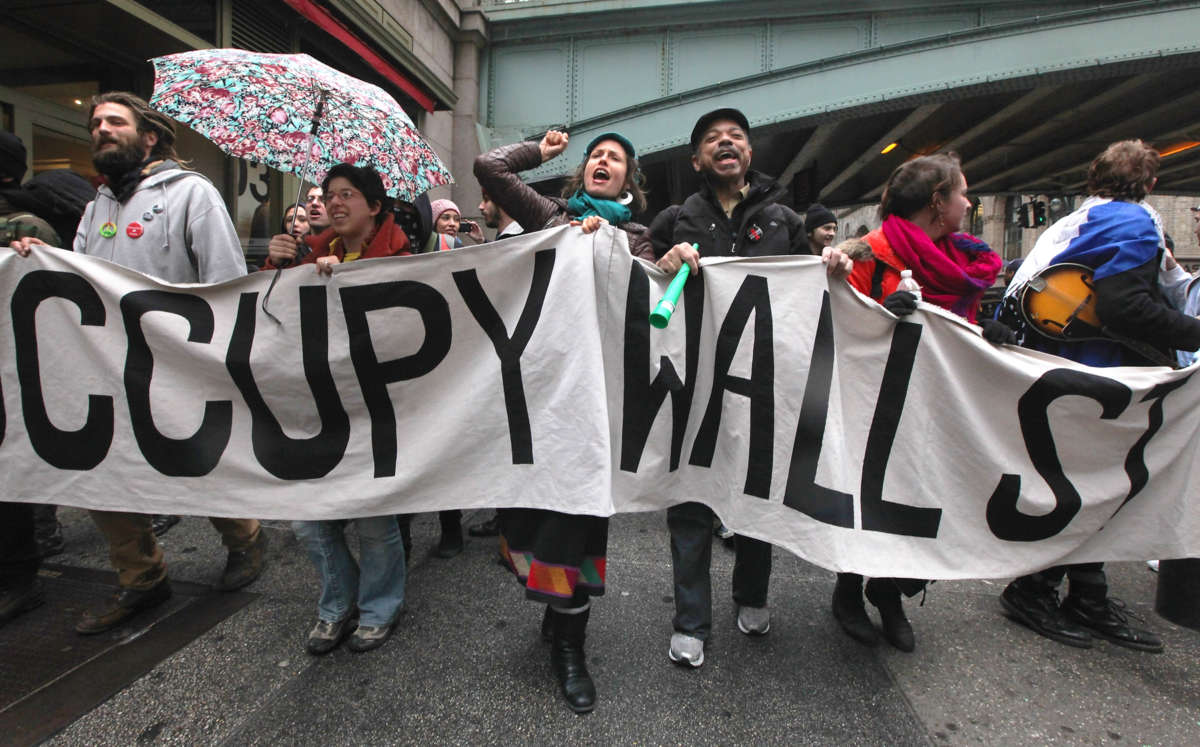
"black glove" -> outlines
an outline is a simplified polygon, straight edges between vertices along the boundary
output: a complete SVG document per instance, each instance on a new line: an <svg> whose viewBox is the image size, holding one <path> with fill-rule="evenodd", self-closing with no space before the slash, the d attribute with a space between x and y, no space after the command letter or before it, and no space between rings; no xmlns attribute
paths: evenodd
<svg viewBox="0 0 1200 747"><path fill-rule="evenodd" d="M917 298L913 293L906 291L895 291L889 295L883 300L882 305L890 312L899 317L904 317L909 315L915 311L917 307Z"/></svg>
<svg viewBox="0 0 1200 747"><path fill-rule="evenodd" d="M1017 344L1017 337L1015 331L1005 324L999 321L991 319L983 319L980 322L984 339L993 344Z"/></svg>

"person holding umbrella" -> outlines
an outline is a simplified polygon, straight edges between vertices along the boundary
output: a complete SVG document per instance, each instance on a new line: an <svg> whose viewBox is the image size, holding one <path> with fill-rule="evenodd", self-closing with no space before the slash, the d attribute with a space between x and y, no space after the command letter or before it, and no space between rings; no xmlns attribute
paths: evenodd
<svg viewBox="0 0 1200 747"><path fill-rule="evenodd" d="M503 557L526 590L526 597L547 604L542 636L551 638L551 663L568 707L580 714L593 710L596 699L595 686L585 665L584 642L591 607L590 598L604 593L608 521L606 517L575 515L540 509L504 509L499 512ZM523 182L517 173L536 167L562 153L568 145L568 134L551 130L538 143L524 142L497 148L476 158L473 171L482 189L494 203L527 230L534 231L579 220L585 232L595 231L604 220L627 233L630 247L638 243L646 229L631 218L646 207L633 143L618 133L606 133L594 139L585 150L584 159L567 182L562 198L544 197ZM546 583L552 579L562 579L562 583Z"/></svg>
<svg viewBox="0 0 1200 747"><path fill-rule="evenodd" d="M403 603L406 579L405 550L399 523L395 514L344 520L294 521L292 527L307 551L321 579L317 622L307 636L306 649L315 656L329 653L350 635L348 647L358 653L381 647L391 635ZM286 233L273 236L268 247L268 268L314 264L318 272L331 275L334 265L359 259L411 254L409 240L392 215L392 198L387 195L379 173L369 166L360 167L342 163L330 169L321 185L331 226L316 237L313 251L298 258L299 238ZM359 562L351 555L345 535L346 526L353 522L359 539ZM358 625L353 624L357 609Z"/></svg>

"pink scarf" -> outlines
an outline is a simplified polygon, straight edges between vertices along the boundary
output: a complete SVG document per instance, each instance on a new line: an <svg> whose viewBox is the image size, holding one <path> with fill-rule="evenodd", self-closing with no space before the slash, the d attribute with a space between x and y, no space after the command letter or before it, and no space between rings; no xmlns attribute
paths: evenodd
<svg viewBox="0 0 1200 747"><path fill-rule="evenodd" d="M883 220L882 230L891 248L921 286L922 299L964 317L974 324L980 301L984 293L994 282L1002 265L1002 259L981 240L967 233L951 234L934 243L924 231L911 221L892 215Z"/></svg>

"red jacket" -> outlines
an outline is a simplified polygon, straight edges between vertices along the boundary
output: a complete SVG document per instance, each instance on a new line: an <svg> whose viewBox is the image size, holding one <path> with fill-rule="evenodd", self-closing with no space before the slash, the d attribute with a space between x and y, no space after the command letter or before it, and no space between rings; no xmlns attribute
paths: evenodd
<svg viewBox="0 0 1200 747"><path fill-rule="evenodd" d="M395 223L393 216L389 213L358 258L365 259L392 256L404 256L412 254L408 238L402 228ZM336 256L339 261L344 261L345 252L343 243L332 227L315 236L306 237L305 241L312 250L302 258L298 264L313 264L319 257ZM264 265L264 269L276 269L269 260Z"/></svg>
<svg viewBox="0 0 1200 747"><path fill-rule="evenodd" d="M900 280L901 271L909 268L897 257L883 233L882 229L877 229L868 233L863 239L869 244L874 255L872 259L856 260L848 280L852 287L879 303L894 291Z"/></svg>

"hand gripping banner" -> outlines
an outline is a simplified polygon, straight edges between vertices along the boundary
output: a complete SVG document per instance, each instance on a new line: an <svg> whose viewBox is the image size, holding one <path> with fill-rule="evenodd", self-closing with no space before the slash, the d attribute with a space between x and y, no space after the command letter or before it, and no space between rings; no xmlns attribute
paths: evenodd
<svg viewBox="0 0 1200 747"><path fill-rule="evenodd" d="M1091 369L1065 360L983 341L975 327L929 305L902 321L827 275L814 256L710 260L688 282L668 328L651 328L648 315L671 278L628 254L624 233L606 228L591 236L567 227L451 252L348 263L326 278L307 265L284 271L272 298L273 321L259 309L269 273L208 287L166 284L98 259L38 247L28 259L0 249L0 284L10 319L0 330L0 466L4 499L112 510L262 518L315 519L466 508L521 506L600 515L655 510L690 499L708 504L736 531L772 542L828 569L913 578L1006 577L1064 562L1200 555L1200 521L1194 508L1199 387L1191 369Z"/></svg>

